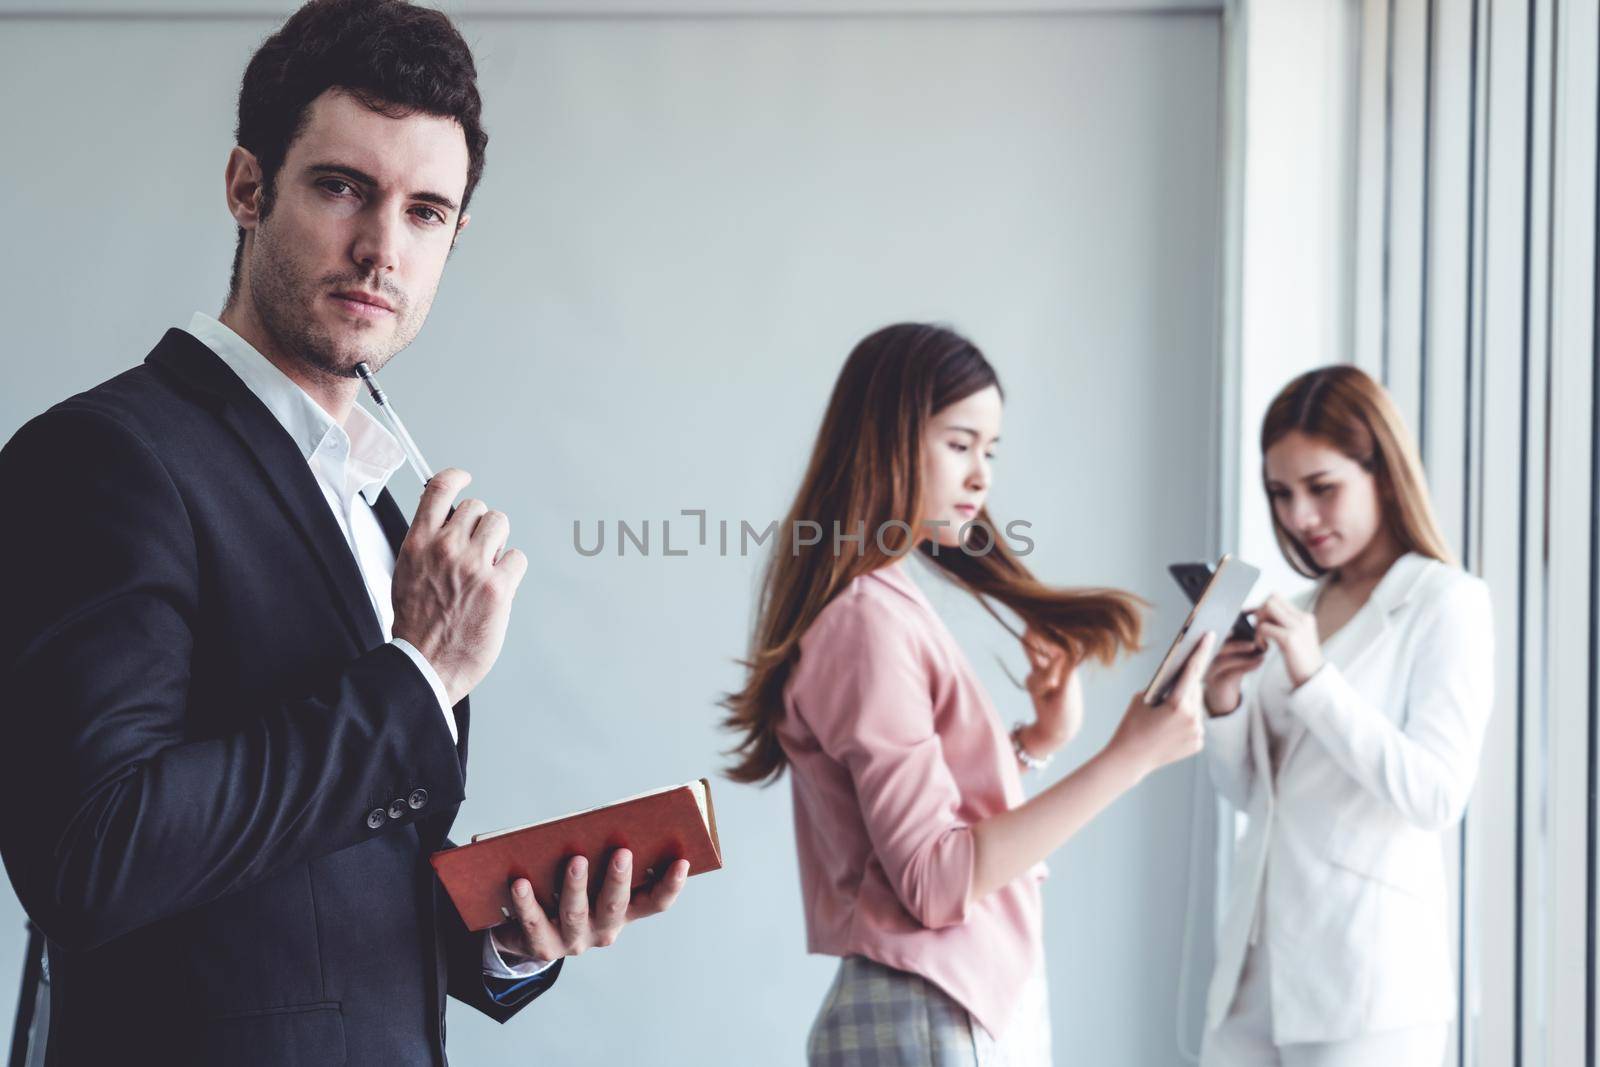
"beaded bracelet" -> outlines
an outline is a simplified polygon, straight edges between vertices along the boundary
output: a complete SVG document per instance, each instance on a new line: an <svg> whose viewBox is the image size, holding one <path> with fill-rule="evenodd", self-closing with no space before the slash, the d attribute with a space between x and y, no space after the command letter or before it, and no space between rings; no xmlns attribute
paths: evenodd
<svg viewBox="0 0 1600 1067"><path fill-rule="evenodd" d="M1053 759L1053 754L1043 757L1037 757L1028 752L1021 742L1021 732L1026 724L1018 720L1013 726L1010 735L1016 757L1026 770L1041 770L1047 767Z"/></svg>

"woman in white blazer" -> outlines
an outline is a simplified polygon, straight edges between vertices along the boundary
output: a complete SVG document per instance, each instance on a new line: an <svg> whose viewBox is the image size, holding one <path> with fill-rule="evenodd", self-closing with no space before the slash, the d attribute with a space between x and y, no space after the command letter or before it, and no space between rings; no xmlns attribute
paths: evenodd
<svg viewBox="0 0 1600 1067"><path fill-rule="evenodd" d="M1443 836L1461 818L1474 784L1493 693L1491 609L1485 584L1456 566L1437 528L1415 448L1392 402L1378 384L1353 366L1317 369L1291 382L1270 406L1261 434L1264 480L1279 544L1293 567L1318 581L1311 591L1293 598L1271 595L1256 612L1257 641L1227 641L1207 672L1207 758L1217 789L1248 816L1248 830L1237 846L1209 998L1201 1067L1441 1067L1455 1005ZM1242 680L1260 668L1249 698L1241 698Z"/></svg>

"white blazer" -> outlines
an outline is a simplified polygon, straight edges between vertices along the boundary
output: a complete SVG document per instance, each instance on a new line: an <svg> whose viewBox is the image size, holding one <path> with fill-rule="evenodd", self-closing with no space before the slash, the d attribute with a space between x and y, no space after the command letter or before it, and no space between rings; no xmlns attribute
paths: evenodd
<svg viewBox="0 0 1600 1067"><path fill-rule="evenodd" d="M1294 690L1279 651L1272 649L1242 709L1207 721L1207 759L1216 788L1248 816L1248 829L1237 846L1208 1000L1207 1025L1217 1027L1229 1011L1247 952L1255 941L1269 949L1274 1043L1342 1040L1401 1027L1448 1021L1455 1011L1442 832L1460 821L1474 784L1493 694L1493 631L1487 585L1456 568L1414 553L1397 559L1358 612L1322 646L1326 663L1308 682ZM1275 780L1270 770L1263 704L1289 709L1292 723ZM1314 602L1315 588L1294 599L1303 611Z"/></svg>

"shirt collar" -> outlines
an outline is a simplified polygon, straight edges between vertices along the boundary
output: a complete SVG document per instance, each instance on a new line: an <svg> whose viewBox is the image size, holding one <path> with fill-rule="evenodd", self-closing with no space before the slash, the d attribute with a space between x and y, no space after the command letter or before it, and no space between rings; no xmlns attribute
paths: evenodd
<svg viewBox="0 0 1600 1067"><path fill-rule="evenodd" d="M186 330L213 351L269 410L293 440L309 464L322 451L325 457L330 452L337 458L332 467L343 466L345 486L360 492L369 505L375 505L389 478L405 462L403 450L396 438L358 403L353 405L343 427L292 380L232 329L204 312L195 312Z"/></svg>
<svg viewBox="0 0 1600 1067"><path fill-rule="evenodd" d="M878 579L903 595L931 611L932 607L918 585L913 579L910 570L912 565L907 559L901 558L895 562L886 564L868 572L868 576Z"/></svg>
<svg viewBox="0 0 1600 1067"><path fill-rule="evenodd" d="M1427 571L1431 558L1414 551L1408 551L1395 560L1368 597L1386 612L1391 612L1405 603Z"/></svg>

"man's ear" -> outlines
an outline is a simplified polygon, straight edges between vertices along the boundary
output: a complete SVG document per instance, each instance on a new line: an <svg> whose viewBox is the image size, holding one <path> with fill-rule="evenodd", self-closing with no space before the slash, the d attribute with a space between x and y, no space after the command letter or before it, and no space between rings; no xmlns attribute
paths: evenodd
<svg viewBox="0 0 1600 1067"><path fill-rule="evenodd" d="M259 212L264 189L259 161L249 150L237 145L231 151L225 168L225 195L229 212L240 227L246 230L253 230L260 222Z"/></svg>
<svg viewBox="0 0 1600 1067"><path fill-rule="evenodd" d="M463 214L459 220L455 230L452 235L450 246L447 252L447 258L453 254L458 238L464 231L471 219L470 214Z"/></svg>

